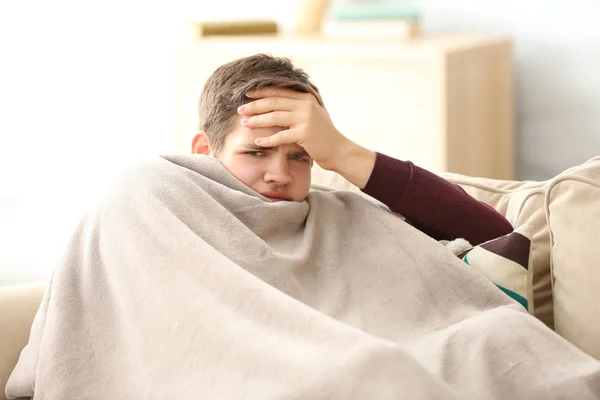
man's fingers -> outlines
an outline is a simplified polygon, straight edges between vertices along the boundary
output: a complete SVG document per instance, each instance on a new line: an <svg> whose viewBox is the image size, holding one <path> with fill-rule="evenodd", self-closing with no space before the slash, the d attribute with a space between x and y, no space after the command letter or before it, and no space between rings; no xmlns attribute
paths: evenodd
<svg viewBox="0 0 600 400"><path fill-rule="evenodd" d="M297 101L298 100L282 97L269 97L265 98L262 98L243 105L238 108L238 113L243 116L247 116L277 111L292 111Z"/></svg>
<svg viewBox="0 0 600 400"><path fill-rule="evenodd" d="M288 111L275 111L242 118L242 125L251 128L285 127L295 125L296 122L293 113Z"/></svg>
<svg viewBox="0 0 600 400"><path fill-rule="evenodd" d="M295 131L291 129L286 129L288 130L283 130L273 135L255 139L255 144L262 147L274 147L283 145L296 143L298 140L295 136Z"/></svg>

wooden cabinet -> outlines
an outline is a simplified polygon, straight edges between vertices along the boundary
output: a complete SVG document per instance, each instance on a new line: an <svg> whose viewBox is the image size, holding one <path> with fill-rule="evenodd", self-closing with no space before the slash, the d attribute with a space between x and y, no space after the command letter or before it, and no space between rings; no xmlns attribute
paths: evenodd
<svg viewBox="0 0 600 400"><path fill-rule="evenodd" d="M176 58L175 147L178 151L189 152L191 138L197 127L197 102L204 82L219 65L254 53L268 53L278 56L290 57L295 65L304 69L319 88L334 123L345 135L364 146L394 157L411 161L434 172L451 172L500 179L514 179L514 159L512 49L509 39L497 37L453 36L424 38L407 41L378 40L304 39L281 37L248 37L204 38L180 47Z"/></svg>

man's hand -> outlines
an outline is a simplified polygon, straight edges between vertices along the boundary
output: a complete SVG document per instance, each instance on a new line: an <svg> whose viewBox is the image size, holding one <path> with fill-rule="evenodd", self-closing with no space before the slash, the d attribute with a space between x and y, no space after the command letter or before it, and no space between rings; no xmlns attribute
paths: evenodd
<svg viewBox="0 0 600 400"><path fill-rule="evenodd" d="M288 128L268 137L257 139L255 144L265 147L271 147L295 143L303 147L306 151L322 168L339 173L358 187L363 188L366 184L374 166L375 158L375 153L358 145L347 138L335 128L327 112L312 94L277 88L266 88L246 94L249 98L258 99L239 107L238 112L242 117L242 124L248 128L271 127L277 126Z"/></svg>
<svg viewBox="0 0 600 400"><path fill-rule="evenodd" d="M274 135L257 140L256 144L265 147L272 147L287 144L296 143L304 148L307 152L322 168L335 171L340 170L343 154L350 141L335 128L326 110L321 107L316 99L312 94L283 89L266 88L258 91L248 93L247 96L256 100L240 107L238 111L242 117L242 125L252 128L262 128L278 126L288 128Z"/></svg>

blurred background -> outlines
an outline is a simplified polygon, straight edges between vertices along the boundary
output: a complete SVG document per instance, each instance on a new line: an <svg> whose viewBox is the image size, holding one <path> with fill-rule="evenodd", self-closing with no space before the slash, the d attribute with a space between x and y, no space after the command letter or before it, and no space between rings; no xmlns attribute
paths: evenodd
<svg viewBox="0 0 600 400"><path fill-rule="evenodd" d="M325 25L334 20L337 10L347 5L377 6L397 14L403 24L388 28L408 42L420 36L467 34L500 35L512 40L514 107L514 180L545 180L600 153L600 32L597 28L600 4L591 0L560 1L556 0L503 1L482 0L348 1L235 1L205 2L197 0L144 2L135 0L27 1L0 3L0 285L45 278L65 247L73 227L113 174L136 157L185 151L173 133L179 118L177 85L179 73L176 56L189 41L198 39L201 22L211 22L207 29L224 29L220 21L261 22L259 29L270 30L275 23L276 35L321 35ZM368 29L386 30L380 14L348 34L355 38L369 34ZM324 9L318 33L311 24L320 6ZM301 12L310 8L301 25ZM332 29L349 29L340 25Z"/></svg>

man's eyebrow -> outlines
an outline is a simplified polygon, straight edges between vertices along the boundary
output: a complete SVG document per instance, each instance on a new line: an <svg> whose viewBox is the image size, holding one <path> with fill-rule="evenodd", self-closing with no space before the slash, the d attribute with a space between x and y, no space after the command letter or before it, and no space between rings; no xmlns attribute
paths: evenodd
<svg viewBox="0 0 600 400"><path fill-rule="evenodd" d="M244 144L243 147L249 150L264 151L274 150L277 149L277 146L273 147L265 147L259 146L253 143L246 143L248 144Z"/></svg>
<svg viewBox="0 0 600 400"><path fill-rule="evenodd" d="M265 147L259 146L253 143L246 143L242 145L244 149L254 151L272 151L276 150L279 146L271 147ZM300 150L298 151L294 151L289 153L290 155L297 156L310 157L310 155L304 150Z"/></svg>

